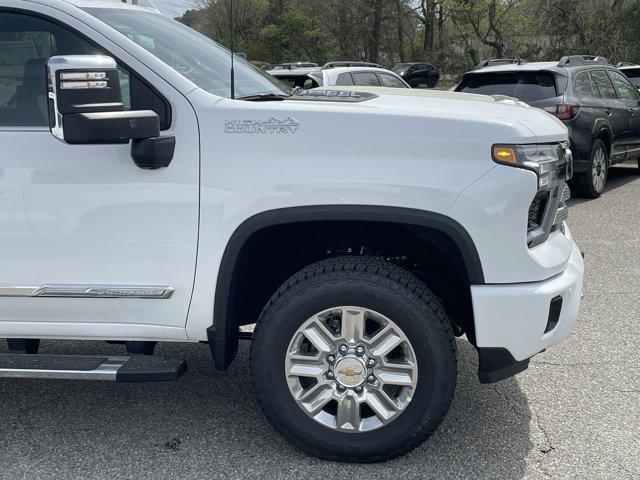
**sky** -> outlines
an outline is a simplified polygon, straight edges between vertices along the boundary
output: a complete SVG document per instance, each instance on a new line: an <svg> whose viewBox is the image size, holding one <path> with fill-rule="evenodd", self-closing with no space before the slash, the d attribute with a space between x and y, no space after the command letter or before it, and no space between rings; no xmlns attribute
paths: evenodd
<svg viewBox="0 0 640 480"><path fill-rule="evenodd" d="M187 10L194 7L195 0L153 0L154 4L164 13L172 17L176 17L180 16Z"/></svg>

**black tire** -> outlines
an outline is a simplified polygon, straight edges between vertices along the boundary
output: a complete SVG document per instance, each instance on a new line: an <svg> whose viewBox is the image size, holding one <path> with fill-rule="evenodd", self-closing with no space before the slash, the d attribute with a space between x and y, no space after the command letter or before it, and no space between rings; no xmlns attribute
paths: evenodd
<svg viewBox="0 0 640 480"><path fill-rule="evenodd" d="M281 434L297 447L315 456L335 461L364 462L384 461L404 454L422 443L436 430L449 410L454 395L457 375L456 344L451 325L441 303L426 286L410 273L392 264L377 259L364 257L340 257L319 262L303 269L288 280L271 299L262 313L253 336L250 357L251 376L257 398L268 419ZM392 319L404 332L414 349L418 366L418 381L412 400L396 419L376 430L356 433L345 433L324 426L307 416L294 400L288 388L284 371L285 356L292 337L301 324L314 315L339 305L356 305L376 311Z"/></svg>
<svg viewBox="0 0 640 480"><path fill-rule="evenodd" d="M606 144L600 139L596 139L592 148L589 166L586 172L579 174L576 179L579 192L582 196L594 199L600 197L604 191L608 177L609 159L609 153ZM597 170L604 175L604 181L602 184L598 184L594 177L594 170ZM595 164L600 154L604 155L605 165L598 170Z"/></svg>

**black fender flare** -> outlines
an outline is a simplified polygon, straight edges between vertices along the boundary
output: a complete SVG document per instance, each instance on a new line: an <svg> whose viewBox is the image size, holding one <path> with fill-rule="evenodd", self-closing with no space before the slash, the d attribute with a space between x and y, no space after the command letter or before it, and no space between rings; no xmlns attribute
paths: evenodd
<svg viewBox="0 0 640 480"><path fill-rule="evenodd" d="M613 143L613 137L611 127L609 123L604 119L599 119L595 122L592 134L592 143L599 138L602 133L604 133L608 136L609 140L609 147L612 151ZM611 151L608 153L611 154Z"/></svg>
<svg viewBox="0 0 640 480"><path fill-rule="evenodd" d="M451 218L441 214L422 210L396 207L364 205L321 205L315 206L294 207L270 210L259 213L249 218L237 227L227 243L220 265L215 293L213 325L206 332L216 368L225 371L235 357L238 347L238 325L229 313L229 302L233 287L235 267L243 247L252 235L265 228L281 225L313 221L365 221L393 223L426 227L443 232L453 240L461 252L470 284L484 284L484 276L480 259L476 248L470 236L463 226Z"/></svg>

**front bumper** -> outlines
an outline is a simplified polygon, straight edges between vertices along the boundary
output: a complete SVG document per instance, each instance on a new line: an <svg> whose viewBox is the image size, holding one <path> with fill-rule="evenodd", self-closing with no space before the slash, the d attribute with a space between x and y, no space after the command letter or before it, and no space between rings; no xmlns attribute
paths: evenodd
<svg viewBox="0 0 640 480"><path fill-rule="evenodd" d="M559 343L568 337L576 321L582 293L584 267L581 252L574 242L570 258L563 272L545 281L529 283L482 285L472 286L471 290L474 316L476 345L480 353L480 381L487 383L504 379L527 368L529 358L549 347ZM558 297L562 297L562 306L554 328L545 333L550 317L551 302Z"/></svg>

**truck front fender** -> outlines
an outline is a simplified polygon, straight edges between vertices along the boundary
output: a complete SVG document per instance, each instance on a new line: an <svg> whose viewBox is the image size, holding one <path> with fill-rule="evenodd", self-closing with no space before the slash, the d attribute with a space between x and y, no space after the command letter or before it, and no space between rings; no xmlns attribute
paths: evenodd
<svg viewBox="0 0 640 480"><path fill-rule="evenodd" d="M363 205L319 205L278 209L262 212L251 217L242 223L231 236L222 258L216 286L213 324L207 329L207 335L216 368L225 371L235 357L238 347L238 329L240 322L234 316L230 305L233 301L233 294L237 267L242 250L252 236L269 227L314 222L332 221L375 222L393 224L400 224L412 227L423 227L443 233L456 245L461 254L469 284L484 284L484 276L479 256L473 241L465 229L456 221L442 214L414 209L394 207Z"/></svg>

